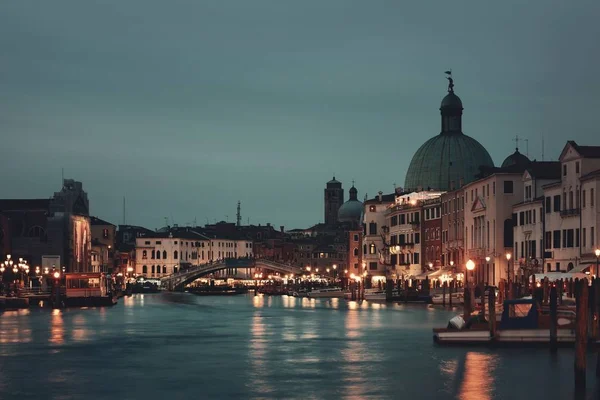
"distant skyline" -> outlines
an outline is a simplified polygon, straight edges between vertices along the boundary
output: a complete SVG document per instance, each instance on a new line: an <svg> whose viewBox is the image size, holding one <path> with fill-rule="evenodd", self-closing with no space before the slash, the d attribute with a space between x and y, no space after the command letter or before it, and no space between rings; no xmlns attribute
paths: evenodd
<svg viewBox="0 0 600 400"><path fill-rule="evenodd" d="M555 0L508 1L496 3L469 1L406 2L342 0L200 0L109 0L101 2L20 0L2 3L0 15L0 132L2 136L0 180L4 198L45 198L60 190L62 167L66 177L82 181L89 196L92 214L116 224L122 223L122 198L127 198L127 222L152 228L164 226L166 217L181 225L235 219L237 200L242 201L242 221L294 228L306 227L323 220L323 189L334 174L343 184L345 195L355 179L359 199L402 186L411 157L421 144L440 132L439 104L446 92L445 70L453 69L455 90L464 103L463 132L481 142L498 166L515 148L515 135L528 140L530 159L541 159L541 136L545 138L545 160L555 160L568 139L583 145L600 145L597 113L600 106L600 80L597 76L600 1L583 0L575 3Z"/></svg>

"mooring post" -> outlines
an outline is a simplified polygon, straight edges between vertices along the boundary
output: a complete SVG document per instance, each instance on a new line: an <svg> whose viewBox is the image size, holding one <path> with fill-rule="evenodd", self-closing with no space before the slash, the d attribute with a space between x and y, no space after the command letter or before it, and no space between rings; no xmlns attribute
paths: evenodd
<svg viewBox="0 0 600 400"><path fill-rule="evenodd" d="M552 287L550 291L550 351L554 354L557 350L557 292L556 287Z"/></svg>
<svg viewBox="0 0 600 400"><path fill-rule="evenodd" d="M393 287L393 280L389 279L387 279L386 282L386 302L390 302L392 301Z"/></svg>
<svg viewBox="0 0 600 400"><path fill-rule="evenodd" d="M547 303L548 305L549 289L549 282L548 277L545 277L543 281L543 297L542 304L546 305Z"/></svg>
<svg viewBox="0 0 600 400"><path fill-rule="evenodd" d="M496 317L495 310L496 312L495 297L495 291L492 287L488 296L489 319L488 317L490 335L490 339L494 341L496 334Z"/></svg>
<svg viewBox="0 0 600 400"><path fill-rule="evenodd" d="M471 316L471 293L470 289L465 286L464 291L464 301L463 318L466 324Z"/></svg>
<svg viewBox="0 0 600 400"><path fill-rule="evenodd" d="M587 279L582 279L576 283L576 330L575 357L574 364L575 386L576 391L585 391L586 383L586 362L587 340L588 292Z"/></svg>
<svg viewBox="0 0 600 400"><path fill-rule="evenodd" d="M454 280L451 280L449 286L449 306L451 309L453 305L452 302L452 296L455 284Z"/></svg>
<svg viewBox="0 0 600 400"><path fill-rule="evenodd" d="M444 308L446 304L446 296L447 282L444 282L442 286L442 304Z"/></svg>

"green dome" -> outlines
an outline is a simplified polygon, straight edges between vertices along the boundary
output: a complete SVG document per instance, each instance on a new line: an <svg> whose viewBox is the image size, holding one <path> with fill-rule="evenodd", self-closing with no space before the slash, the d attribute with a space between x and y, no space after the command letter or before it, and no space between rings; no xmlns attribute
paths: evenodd
<svg viewBox="0 0 600 400"><path fill-rule="evenodd" d="M519 152L518 147L515 152L507 157L502 164L502 168L509 167L515 165L516 165L524 169L525 168L530 164L530 161L528 157L524 155Z"/></svg>
<svg viewBox="0 0 600 400"><path fill-rule="evenodd" d="M416 189L421 186L425 190L431 189L440 190L450 190L451 182L455 182L453 187L458 188L462 178L464 184L474 181L476 176L479 172L479 166L494 166L492 159L486 149L476 140L461 133L453 134L440 134L426 141L415 153L410 164L405 181L405 189Z"/></svg>
<svg viewBox="0 0 600 400"><path fill-rule="evenodd" d="M475 180L481 166L494 167L493 162L487 150L476 140L462 133L462 117L463 103L453 90L452 82L447 94L442 101L440 108L442 128L441 133L425 142L414 155L410 164L405 180L405 190L415 190L420 187L424 190L450 190L453 182L455 188L459 188L461 181L466 184Z"/></svg>

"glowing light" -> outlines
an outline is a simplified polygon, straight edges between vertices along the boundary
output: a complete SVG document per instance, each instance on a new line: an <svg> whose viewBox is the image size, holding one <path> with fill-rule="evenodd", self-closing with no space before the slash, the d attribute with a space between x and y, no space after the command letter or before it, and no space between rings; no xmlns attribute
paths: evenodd
<svg viewBox="0 0 600 400"><path fill-rule="evenodd" d="M475 267L475 263L471 260L469 259L466 264L466 266L467 270L472 271Z"/></svg>
<svg viewBox="0 0 600 400"><path fill-rule="evenodd" d="M450 266L454 266L454 261L450 261Z"/></svg>
<svg viewBox="0 0 600 400"><path fill-rule="evenodd" d="M511 261L510 260L512 256L511 253L506 253L505 258L506 256L507 261Z"/></svg>
<svg viewBox="0 0 600 400"><path fill-rule="evenodd" d="M333 264L333 269L336 270L337 269L337 265L335 264ZM596 250L599 251L600 251L600 250Z"/></svg>
<svg viewBox="0 0 600 400"><path fill-rule="evenodd" d="M488 256L486 257L485 258L486 262L489 262L491 258Z"/></svg>
<svg viewBox="0 0 600 400"><path fill-rule="evenodd" d="M57 270L56 273L55 271L53 275L56 279L60 278L60 274Z"/></svg>
<svg viewBox="0 0 600 400"><path fill-rule="evenodd" d="M596 257L600 257L600 248L597 248L595 251L595 253Z"/></svg>

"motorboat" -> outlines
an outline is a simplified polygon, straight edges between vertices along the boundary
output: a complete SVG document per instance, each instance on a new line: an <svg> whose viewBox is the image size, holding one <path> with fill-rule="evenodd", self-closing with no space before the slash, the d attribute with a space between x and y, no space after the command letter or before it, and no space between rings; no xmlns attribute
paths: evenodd
<svg viewBox="0 0 600 400"><path fill-rule="evenodd" d="M450 296L452 296L452 304L455 305L463 304L464 302L464 294L461 292L457 292L455 293L447 293L445 296L445 300L446 304L449 304L450 300ZM438 305L442 305L444 302L444 296L441 294L436 294L431 296L431 300L432 304Z"/></svg>
<svg viewBox="0 0 600 400"><path fill-rule="evenodd" d="M505 300L503 311L499 319L497 328L493 336L490 330L489 323L480 315L472 316L467 322L459 315L451 319L447 328L433 329L433 340L439 344L460 344L464 345L485 344L493 345L500 344L521 344L530 345L550 343L550 317L547 310L541 310L534 299L519 299L517 300ZM573 344L575 340L575 312L568 308L558 308L557 313L557 344Z"/></svg>
<svg viewBox="0 0 600 400"><path fill-rule="evenodd" d="M376 290L378 291L367 292L369 293L365 292L364 299L368 301L386 301L387 299L387 294L386 290ZM393 289L391 295L392 293L392 300L399 297L399 293L397 289Z"/></svg>
<svg viewBox="0 0 600 400"><path fill-rule="evenodd" d="M317 289L307 293L308 298L343 298L345 294L344 290L338 287L333 287L327 288Z"/></svg>

